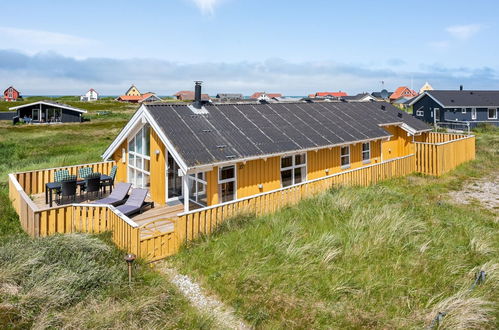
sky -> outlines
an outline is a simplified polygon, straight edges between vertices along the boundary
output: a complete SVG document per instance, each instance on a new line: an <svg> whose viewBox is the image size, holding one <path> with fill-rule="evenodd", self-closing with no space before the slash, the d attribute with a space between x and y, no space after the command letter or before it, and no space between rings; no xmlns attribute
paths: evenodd
<svg viewBox="0 0 499 330"><path fill-rule="evenodd" d="M193 80L203 80L203 91L212 95L222 92L236 92L248 95L256 91L279 92L288 95L305 95L318 91L345 91L350 94L369 91L392 90L402 85L418 89L427 81L437 89L457 89L461 84L467 89L499 89L499 23L497 16L499 1L423 0L416 2L385 1L287 0L168 0L116 1L18 0L12 13L3 13L0 22L0 90L13 85L25 95L80 95L92 87L102 95L120 95L133 83L143 92L152 91L160 95L170 95L180 90L193 90Z"/></svg>

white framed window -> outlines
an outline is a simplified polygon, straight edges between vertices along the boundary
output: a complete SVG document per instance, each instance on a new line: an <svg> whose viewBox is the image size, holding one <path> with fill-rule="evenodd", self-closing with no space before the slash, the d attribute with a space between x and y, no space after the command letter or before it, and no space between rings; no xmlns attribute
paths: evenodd
<svg viewBox="0 0 499 330"><path fill-rule="evenodd" d="M207 206L207 193L206 195L207 187L207 183L205 177L205 172L198 172L200 173L190 174L188 177L189 183L188 181L189 187L189 199L194 202L198 204L203 206Z"/></svg>
<svg viewBox="0 0 499 330"><path fill-rule="evenodd" d="M150 188L150 130L148 125L144 125L131 139L128 140L128 182L132 184L134 187L143 188Z"/></svg>
<svg viewBox="0 0 499 330"><path fill-rule="evenodd" d="M281 157L281 186L285 187L300 183L306 181L306 174L307 170L306 166L307 162L306 158L306 153L301 153L303 154L298 154L289 156L285 156Z"/></svg>
<svg viewBox="0 0 499 330"><path fill-rule="evenodd" d="M472 108L471 111L471 118L472 120L476 120L477 119L477 115L476 108Z"/></svg>
<svg viewBox="0 0 499 330"><path fill-rule="evenodd" d="M462 108L461 110L462 114L466 114L467 110L466 108Z"/></svg>
<svg viewBox="0 0 499 330"><path fill-rule="evenodd" d="M416 112L416 116L420 116L420 117L424 116L424 111L422 110L417 110Z"/></svg>
<svg viewBox="0 0 499 330"><path fill-rule="evenodd" d="M371 156L370 149L370 142L367 142L362 144L362 159L363 163L369 163L370 161Z"/></svg>
<svg viewBox="0 0 499 330"><path fill-rule="evenodd" d="M218 176L220 203L231 201L236 199L237 192L236 175L236 165L231 165L229 166L219 167L219 174Z"/></svg>
<svg viewBox="0 0 499 330"><path fill-rule="evenodd" d="M497 119L497 108L489 108L488 111L488 119Z"/></svg>
<svg viewBox="0 0 499 330"><path fill-rule="evenodd" d="M340 160L341 168L344 169L349 168L350 166L350 146L342 146L340 152Z"/></svg>

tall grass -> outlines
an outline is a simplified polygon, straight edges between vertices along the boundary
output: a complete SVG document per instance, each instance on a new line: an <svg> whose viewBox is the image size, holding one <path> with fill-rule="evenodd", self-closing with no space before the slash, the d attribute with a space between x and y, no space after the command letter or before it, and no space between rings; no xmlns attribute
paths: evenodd
<svg viewBox="0 0 499 330"><path fill-rule="evenodd" d="M9 325L14 328L87 328L91 327L124 329L132 327L139 328L145 325L151 328L175 328L183 326L194 327L210 323L209 319L198 316L164 279L150 272L142 264L137 265L132 286L128 285L127 269L122 252L98 238L85 235L70 234L30 240L22 238L8 239L0 244L0 324Z"/></svg>
<svg viewBox="0 0 499 330"><path fill-rule="evenodd" d="M455 205L444 195L451 189L459 189L466 178L483 176L495 172L498 160L499 134L495 131L479 137L479 159L442 178L435 178L416 175L387 181L371 187L338 188L271 215L262 217L240 217L225 223L216 234L193 243L172 259L174 264L211 288L237 310L239 314L256 327L267 328L420 328L428 326L438 311L447 312L442 326L450 328L493 328L497 324L498 278L497 262L499 250L497 214L476 205ZM486 269L489 277L487 282L468 293L478 269Z"/></svg>

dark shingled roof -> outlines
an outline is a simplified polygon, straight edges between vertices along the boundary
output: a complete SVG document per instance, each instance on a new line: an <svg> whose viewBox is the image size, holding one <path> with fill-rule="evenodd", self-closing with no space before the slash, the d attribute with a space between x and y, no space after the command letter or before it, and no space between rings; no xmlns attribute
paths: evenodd
<svg viewBox="0 0 499 330"><path fill-rule="evenodd" d="M445 107L482 107L480 106L486 107L490 106L495 107L499 107L499 91L487 90L489 91L467 90L433 90L426 92L441 103Z"/></svg>
<svg viewBox="0 0 499 330"><path fill-rule="evenodd" d="M325 147L333 145L386 137L391 135L379 124L404 123L419 131L427 130L430 126L386 103L334 103L256 104L231 104L205 105L208 114L196 114L186 105L164 104L149 104L145 106L170 142L183 159L188 167L224 162L250 157L269 156L275 154Z"/></svg>

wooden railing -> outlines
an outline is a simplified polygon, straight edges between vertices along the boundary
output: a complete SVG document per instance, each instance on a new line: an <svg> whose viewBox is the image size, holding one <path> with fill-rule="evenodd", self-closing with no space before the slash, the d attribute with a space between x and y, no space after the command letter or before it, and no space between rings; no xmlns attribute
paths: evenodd
<svg viewBox="0 0 499 330"><path fill-rule="evenodd" d="M475 159L475 135L436 133L431 133L426 133L418 139L421 142L415 142L416 162L416 171L429 175L439 176L445 174L464 162Z"/></svg>
<svg viewBox="0 0 499 330"><path fill-rule="evenodd" d="M385 179L407 175L415 171L415 155L411 155L381 163L346 171L290 187L284 188L238 200L196 210L180 214L176 219L167 219L175 224L173 232L152 234L149 238L141 239L141 254L151 260L158 260L177 253L181 245L187 241L196 239L201 235L207 235L213 232L221 223L230 218L241 214L260 215L271 213L283 207L296 204L301 200L312 196L338 185L356 185L365 186L376 183Z"/></svg>
<svg viewBox="0 0 499 330"><path fill-rule="evenodd" d="M19 216L21 225L28 234L33 237L41 237L59 233L63 234L68 233L80 232L85 233L102 233L108 231L112 233L112 240L118 247L135 254L140 255L140 232L139 225L121 213L112 206L108 205L90 204L71 204L45 209L40 209L23 190L21 185L16 179L16 174L9 174L9 195L15 209Z"/></svg>
<svg viewBox="0 0 499 330"><path fill-rule="evenodd" d="M59 170L64 169L68 170L70 174L77 175L80 168L87 167L91 167L93 172L98 172L104 174L109 174L112 168L116 163L113 161L109 161L105 162L102 162L61 167L39 170L20 172L14 174L20 185L26 194L37 194L45 192L45 184L54 181L54 173Z"/></svg>

